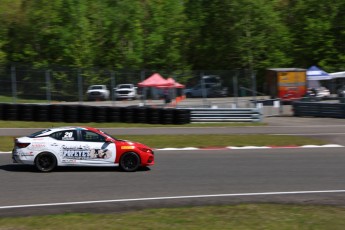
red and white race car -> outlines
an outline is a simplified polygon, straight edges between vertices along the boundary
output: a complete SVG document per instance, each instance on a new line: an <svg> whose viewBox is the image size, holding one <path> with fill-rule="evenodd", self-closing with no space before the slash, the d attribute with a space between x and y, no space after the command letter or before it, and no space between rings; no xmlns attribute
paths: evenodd
<svg viewBox="0 0 345 230"><path fill-rule="evenodd" d="M61 127L46 129L32 134L28 136L16 138L14 142L14 148L12 152L13 163L33 165L40 171L45 172L49 172L53 170L58 166L118 166L124 171L130 172L135 171L142 166L144 167L154 165L154 153L152 149L143 144L114 138L98 129L89 127Z"/></svg>

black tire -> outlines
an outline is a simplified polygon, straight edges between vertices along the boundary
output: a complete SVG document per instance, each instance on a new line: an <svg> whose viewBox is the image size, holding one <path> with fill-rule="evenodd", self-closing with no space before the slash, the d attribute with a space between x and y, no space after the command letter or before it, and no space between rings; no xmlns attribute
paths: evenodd
<svg viewBox="0 0 345 230"><path fill-rule="evenodd" d="M54 154L47 152L42 152L44 153L40 153L35 159L35 166L39 171L44 172L50 172L54 170L56 168L57 164L57 160Z"/></svg>
<svg viewBox="0 0 345 230"><path fill-rule="evenodd" d="M124 154L123 154L121 158L120 159L120 163L119 163L121 170L125 171L126 172L133 172L137 170L140 166L141 162L140 161L140 157L134 152L128 152Z"/></svg>
<svg viewBox="0 0 345 230"><path fill-rule="evenodd" d="M53 105L50 105L50 121L59 122L63 122L64 120L64 105L55 104L51 104Z"/></svg>

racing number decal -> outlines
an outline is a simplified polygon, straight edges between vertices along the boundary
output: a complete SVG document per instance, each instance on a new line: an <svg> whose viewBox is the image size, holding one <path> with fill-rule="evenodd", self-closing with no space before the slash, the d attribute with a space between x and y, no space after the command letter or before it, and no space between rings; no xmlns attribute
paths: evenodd
<svg viewBox="0 0 345 230"><path fill-rule="evenodd" d="M65 132L64 137L63 135L62 140L74 140L73 133L74 132Z"/></svg>

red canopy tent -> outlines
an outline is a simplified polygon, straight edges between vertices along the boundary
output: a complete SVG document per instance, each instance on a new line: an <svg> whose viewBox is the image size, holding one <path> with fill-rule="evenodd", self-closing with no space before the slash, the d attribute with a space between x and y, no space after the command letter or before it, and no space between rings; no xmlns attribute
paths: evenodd
<svg viewBox="0 0 345 230"><path fill-rule="evenodd" d="M156 73L151 76L143 81L139 83L138 84L139 87L173 87L174 83L163 78L160 74Z"/></svg>
<svg viewBox="0 0 345 230"><path fill-rule="evenodd" d="M172 78L164 79L160 74L156 73L151 76L138 84L139 87L152 87L160 89L174 89L176 90L176 88L185 88L185 86L179 83L175 82L176 81ZM171 102L170 98L168 102L169 94L171 95L172 92L170 90L170 94L169 92L164 92L166 103L170 103ZM182 100L181 97L177 97L176 96L176 93L175 91L173 94L175 99L175 96L176 98L176 102L175 103ZM143 100L145 105L146 93L146 88L144 91L144 95Z"/></svg>
<svg viewBox="0 0 345 230"><path fill-rule="evenodd" d="M158 86L158 88L185 88L185 86L177 82L172 78L168 78L166 81L170 83L170 85L164 86Z"/></svg>

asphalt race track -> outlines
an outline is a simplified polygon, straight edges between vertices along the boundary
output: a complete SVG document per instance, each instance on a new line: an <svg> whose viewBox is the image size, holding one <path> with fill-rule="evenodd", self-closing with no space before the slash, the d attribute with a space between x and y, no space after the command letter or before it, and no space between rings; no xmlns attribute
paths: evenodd
<svg viewBox="0 0 345 230"><path fill-rule="evenodd" d="M345 206L345 147L335 148L314 148L227 150L164 151L156 151L156 165L150 168L146 168L134 173L124 173L115 168L94 168L84 167L76 168L62 167L51 173L38 173L32 167L12 164L10 154L6 153L0 153L0 216L33 215L73 212L113 212L154 207L168 207L192 205L231 204L250 202L294 203L311 204L327 204ZM298 129L292 124L284 130L305 135L315 135L319 138L323 138L344 144L344 125L341 125L341 120L336 120L338 124L303 124L310 128ZM251 127L259 132L268 133L270 128L275 133L274 123L266 127ZM197 132L206 132L202 129L196 129Z"/></svg>
<svg viewBox="0 0 345 230"><path fill-rule="evenodd" d="M38 173L31 167L11 164L9 154L0 154L0 179L1 183L0 194L0 215L21 215L92 211L97 212L119 211L150 207L161 207L183 205L226 204L245 202L270 202L328 204L345 205L345 159L344 148L334 148L250 150L179 151L160 151L156 153L156 166L133 173L125 173L113 168L60 168L56 171L51 173ZM55 205L41 206L36 204L51 204L60 203ZM69 202L83 202L77 205ZM293 193L311 191L304 194ZM97 201L101 203L91 203L87 201ZM276 194L262 195L267 192ZM185 196L201 196L199 197L184 197ZM293 194L283 194L290 191ZM28 207L21 205L34 205ZM252 195L240 195L249 193Z"/></svg>

